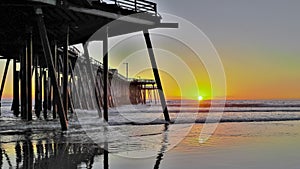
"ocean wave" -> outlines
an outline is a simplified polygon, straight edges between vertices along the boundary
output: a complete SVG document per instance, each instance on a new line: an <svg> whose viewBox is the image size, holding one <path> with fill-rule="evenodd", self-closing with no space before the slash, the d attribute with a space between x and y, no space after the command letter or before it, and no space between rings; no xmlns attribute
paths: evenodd
<svg viewBox="0 0 300 169"><path fill-rule="evenodd" d="M257 122L292 121L300 121L300 112L294 113L275 112L253 113L237 113L233 112L231 113L224 113L219 122L218 118L220 114L218 113L210 114L210 118L208 120L207 117L208 113L190 113L186 114L182 117L179 116L178 113L169 113L172 120L171 123L175 125L177 124L210 123L222 123L245 122ZM28 131L33 132L31 131L41 132L46 130L53 131L51 130L60 131L60 125L59 120L48 121L40 120L36 120L31 122L27 122L17 119L6 118L0 117L0 134L5 134L20 133ZM166 124L166 122L161 114L158 116L154 114L151 116L146 116L142 113L138 114L134 113L128 113L126 117L119 114L111 115L108 125L110 126L139 125L157 125ZM71 131L78 130L83 128L87 129L91 129L107 125L105 124L101 118L97 117L95 112L90 111L89 114L85 114L84 117L79 117L77 121L74 117L74 119L70 119L69 126ZM127 118L133 116L136 118Z"/></svg>
<svg viewBox="0 0 300 169"><path fill-rule="evenodd" d="M257 122L292 121L300 121L300 110L299 101L276 101L272 102L258 101L229 101L230 106L224 108L218 107L212 107L184 106L169 106L169 111L172 123L177 124L211 123L221 123L244 122ZM160 105L130 105L111 109L109 111L109 126L135 125L160 125L166 123L164 119ZM5 134L11 134L20 132L33 131L41 132L47 130L60 131L60 124L58 119L47 121L34 118L33 122L27 122L13 116L13 114L10 110L10 107L1 107L2 115L0 118L0 135ZM75 110L75 114L69 118L69 126L72 131L81 129L82 127L93 128L103 126L102 120L96 110ZM249 105L239 107L235 105L242 105L240 104ZM168 103L174 105L179 103L175 102L176 103ZM221 112L222 118L219 119ZM259 104L265 106L256 106ZM210 118L207 120L208 114Z"/></svg>

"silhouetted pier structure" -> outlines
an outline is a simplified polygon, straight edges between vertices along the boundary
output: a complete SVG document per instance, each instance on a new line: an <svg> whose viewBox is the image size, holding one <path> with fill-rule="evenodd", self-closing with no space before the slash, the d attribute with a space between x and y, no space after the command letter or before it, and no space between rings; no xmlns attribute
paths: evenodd
<svg viewBox="0 0 300 169"><path fill-rule="evenodd" d="M108 38L134 32L143 32L151 62L155 79L151 84L155 85L158 90L159 95L166 121L170 121L163 91L148 30L156 28L177 28L179 24L169 23L161 23L161 17L158 13L156 4L152 2L144 0L110 0L106 1L86 0L4 0L0 1L0 51L1 59L7 60L2 80L0 94L1 99L7 73L10 62L13 62L13 101L12 110L17 117L20 113L22 119L30 121L32 118L32 86L35 85L35 112L38 117L42 113L47 120L47 110L53 110L53 119L58 114L63 131L68 129L68 112L75 108L81 108L98 107L98 111L103 111L103 117L108 122L108 107L115 104L113 95L111 91L111 87L115 81L108 81L114 72L108 68L108 60L109 56L108 45ZM76 49L69 47L75 44L85 44L90 37L98 30L113 21L117 23L104 28L100 38L103 42L103 65L99 68L99 64L93 64L88 55L80 58ZM137 80L130 84L130 89L134 95L127 96L136 104L141 102L145 103L146 91L147 89L142 81ZM82 78L89 78L96 86L88 97L86 90L81 87L76 88L74 83L81 85L88 80ZM84 63L79 70L85 72L74 72L76 62L80 62ZM99 69L97 76L93 72L95 68ZM77 103L75 104L71 101L71 97L75 98L75 103L77 98ZM85 99L90 99L85 102L78 102L78 100ZM135 90L144 91L140 94L135 93ZM131 83L125 81L120 78L120 82L124 83ZM140 14L137 16L131 16L131 14ZM91 96L96 96L96 100L91 98ZM36 77L34 80L32 84L32 77ZM98 77L94 80L94 75ZM89 76L83 76L85 74Z"/></svg>

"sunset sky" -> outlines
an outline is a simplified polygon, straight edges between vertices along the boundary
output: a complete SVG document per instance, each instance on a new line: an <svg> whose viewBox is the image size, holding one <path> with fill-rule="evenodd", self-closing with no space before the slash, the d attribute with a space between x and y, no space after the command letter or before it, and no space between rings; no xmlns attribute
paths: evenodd
<svg viewBox="0 0 300 169"><path fill-rule="evenodd" d="M223 1L217 0L190 0L186 1L180 0L166 0L160 1L156 0L160 13L169 13L184 18L196 26L208 36L219 54L225 70L227 86L227 97L230 99L293 99L300 98L300 24L299 20L300 12L299 8L300 1L296 0L227 0ZM168 98L175 98L180 96L179 83L183 83L181 90L185 91L184 97L194 99L199 95L203 95L207 99L211 99L211 91L210 80L206 70L200 62L196 64L189 60L192 56L186 54L179 57L187 63L195 76L199 91L190 85L194 81L183 74L179 76L180 70L176 61L171 64L167 62L171 55L165 51L156 51L156 54L159 66L164 66L173 74L177 74L176 78L162 72L163 84ZM140 77L151 78L152 74L150 68L138 73L134 72L141 63L150 65L147 56L144 58L127 60L130 69L129 74L132 77ZM111 56L110 61L111 67L118 67L120 73L125 74L125 70L123 62ZM12 93L12 86L11 65L7 83L4 93L4 97L11 97ZM2 80L2 74L5 64L4 60L0 60L0 74ZM164 45L162 40L156 40L154 45ZM132 55L146 55L144 50Z"/></svg>
<svg viewBox="0 0 300 169"><path fill-rule="evenodd" d="M300 24L299 20L300 12L299 8L300 1L296 0L227 0L223 1L215 0L203 0L199 1L193 0L186 1L178 0L169 0L157 1L160 11L173 14L187 19L201 29L210 39L218 51L223 63L225 70L227 82L227 94L228 98L241 99L261 99L300 98L300 46Z"/></svg>

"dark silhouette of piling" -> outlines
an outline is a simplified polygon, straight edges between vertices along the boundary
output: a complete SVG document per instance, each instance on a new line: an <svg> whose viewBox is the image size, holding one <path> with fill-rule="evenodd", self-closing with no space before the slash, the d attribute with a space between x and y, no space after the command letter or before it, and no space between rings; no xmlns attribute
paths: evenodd
<svg viewBox="0 0 300 169"><path fill-rule="evenodd" d="M50 70L51 75L54 82L54 91L57 95L58 99L58 110L60 118L60 122L61 124L62 130L67 130L68 126L67 123L67 119L65 115L66 115L61 96L61 93L58 86L57 80L57 76L54 72L54 64L51 50L50 45L48 38L47 32L44 21L43 17L43 13L41 8L37 8L36 11L36 12L38 19L38 26L40 34L40 36L44 52L45 59L47 63L47 65Z"/></svg>
<svg viewBox="0 0 300 169"><path fill-rule="evenodd" d="M103 98L104 120L108 122L108 29L110 28L106 27L105 29L103 41L103 80L104 86L103 88L104 94Z"/></svg>
<svg viewBox="0 0 300 169"><path fill-rule="evenodd" d="M166 102L165 97L162 86L158 69L156 62L154 53L151 40L150 37L149 31L148 30L144 30L144 35L147 46L148 52L150 59L152 67L153 72L157 86L161 102L161 104L163 111L165 119L168 122L170 122L170 119Z"/></svg>
<svg viewBox="0 0 300 169"><path fill-rule="evenodd" d="M64 44L63 63L63 101L65 117L67 118L69 105L68 90L68 83L69 67L69 63L68 65L69 59L68 49L69 45L69 25L66 26L66 30L65 39L66 37Z"/></svg>
<svg viewBox="0 0 300 169"><path fill-rule="evenodd" d="M19 71L17 71L17 61L15 58L13 61L13 101L11 110L13 110L15 116L18 117L20 113L19 110Z"/></svg>
<svg viewBox="0 0 300 169"><path fill-rule="evenodd" d="M2 96L4 89L5 84L7 75L10 62L10 59L7 59L4 71L1 85L0 92L0 108L1 108ZM1 114L1 110L0 111L0 116Z"/></svg>
<svg viewBox="0 0 300 169"><path fill-rule="evenodd" d="M30 28L28 34L27 47L26 64L26 81L27 81L26 85L27 91L26 90L27 100L26 111L25 118L27 121L31 121L32 119L32 67L33 49L33 41L32 32L32 28Z"/></svg>

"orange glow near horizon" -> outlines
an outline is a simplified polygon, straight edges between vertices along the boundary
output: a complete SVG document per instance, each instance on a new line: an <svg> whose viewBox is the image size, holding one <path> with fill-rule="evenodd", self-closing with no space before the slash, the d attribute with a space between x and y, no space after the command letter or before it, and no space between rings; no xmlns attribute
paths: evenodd
<svg viewBox="0 0 300 169"><path fill-rule="evenodd" d="M299 99L300 97L297 91L300 91L300 77L295 77L294 75L286 76L284 74L281 70L271 70L275 72L267 72L270 70L264 70L260 67L265 67L262 65L258 65L256 69L259 69L263 73L259 74L255 71L249 68L245 68L244 65L240 65L235 62L224 62L225 67L227 80L227 99L234 100L239 100L248 99L252 100L267 99ZM205 100L214 99L216 98L211 98L211 92L210 85L209 81L205 80L206 81L199 80L197 81L199 88L199 92L194 90L189 90L188 84L184 85L185 91L189 91L183 96L177 82L169 75L167 73L161 72L161 77L164 91L166 95L167 99L172 100L185 99L198 100L198 96L201 95ZM10 66L5 85L2 98L7 99L11 99L13 95L12 70L12 66ZM140 76L142 78L153 79L152 70L148 70L140 73L135 76L136 77ZM5 63L1 62L0 65L1 68L4 68ZM3 70L4 69L0 70L1 80L2 81ZM32 92L34 98L34 84ZM264 74L268 73L269 75L265 77ZM202 77L197 77L199 79ZM241 70L243 71L236 71Z"/></svg>
<svg viewBox="0 0 300 169"><path fill-rule="evenodd" d="M253 50L240 49L240 51L234 51L224 48L220 48L219 52L221 56L225 71L227 83L227 99L234 100L248 99L252 100L269 99L300 99L300 77L298 74L300 70L298 63L300 63L300 57L295 57L299 53L290 53L259 51L252 49ZM191 70L195 76L197 87L191 86L189 85L193 82L178 71L178 65L168 65L168 58L163 56L157 58L158 67L162 66L170 68L175 71L176 79L165 71L160 71L163 88L166 95L167 99L171 100L176 99L183 99L198 100L198 96L202 96L204 100L217 99L218 96L213 97L209 76L201 63L188 59L184 60L191 66ZM13 94L12 92L13 88L12 63L9 68L9 69L3 94L3 98L12 98ZM152 69L147 69L136 74L130 73L130 77L137 78L153 79ZM0 79L2 82L3 70L4 72L5 63L3 59L0 63ZM136 64L138 64L146 59L150 59L147 57L140 59L136 57ZM129 70L133 72L135 67L134 62L129 65ZM119 71L121 74L125 74L123 67L119 67ZM34 96L34 84L33 86L33 98ZM116 67L113 62L110 64ZM272 60L268 59L272 56ZM251 56L260 56L258 57L253 57Z"/></svg>

